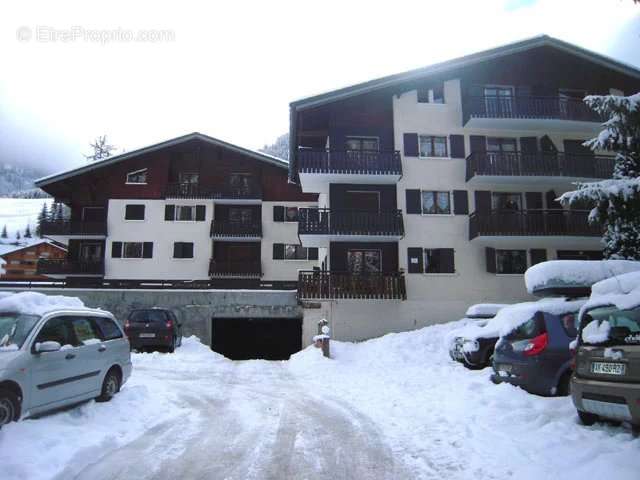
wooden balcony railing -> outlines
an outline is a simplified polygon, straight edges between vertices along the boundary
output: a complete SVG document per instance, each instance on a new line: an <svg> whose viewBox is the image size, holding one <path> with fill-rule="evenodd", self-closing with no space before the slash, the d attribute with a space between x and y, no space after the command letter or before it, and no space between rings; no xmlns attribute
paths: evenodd
<svg viewBox="0 0 640 480"><path fill-rule="evenodd" d="M382 211L383 212L356 210L338 210L323 208L299 208L298 235L358 235L381 236L395 236L400 237L404 235L404 228L402 210Z"/></svg>
<svg viewBox="0 0 640 480"><path fill-rule="evenodd" d="M211 238L221 237L254 238L262 236L262 226L261 222L233 222L214 219L211 223Z"/></svg>
<svg viewBox="0 0 640 480"><path fill-rule="evenodd" d="M299 164L299 173L335 174L356 174L379 175L402 175L400 152L396 151L387 152L369 151L347 151L301 149L297 152Z"/></svg>
<svg viewBox="0 0 640 480"><path fill-rule="evenodd" d="M360 275L347 272L318 271L300 271L298 278L298 299L303 300L342 299L379 299L406 300L406 290L404 274L401 272L364 274Z"/></svg>
<svg viewBox="0 0 640 480"><path fill-rule="evenodd" d="M246 185L238 186L227 185L211 186L192 183L168 183L165 192L165 198L207 199L262 199L262 189L260 183L256 181Z"/></svg>
<svg viewBox="0 0 640 480"><path fill-rule="evenodd" d="M107 221L81 221L59 220L52 220L50 221L42 221L42 236L56 235L67 236L81 236L85 235L90 236L107 236Z"/></svg>
<svg viewBox="0 0 640 480"><path fill-rule="evenodd" d="M37 266L37 274L68 275L104 275L104 260L94 261L81 260L59 259L39 259Z"/></svg>
<svg viewBox="0 0 640 480"><path fill-rule="evenodd" d="M560 97L524 96L471 96L466 99L468 115L472 118L535 119L551 119L596 122L602 121L601 117L587 106L582 99L576 99Z"/></svg>
<svg viewBox="0 0 640 480"><path fill-rule="evenodd" d="M216 260L212 259L210 262L209 273L210 277L222 278L220 277L239 278L260 278L262 274L261 269L261 262L259 261Z"/></svg>
<svg viewBox="0 0 640 480"><path fill-rule="evenodd" d="M541 152L532 153L516 152L473 152L466 158L466 177L467 181L476 176L518 176L575 177L600 179L611 178L615 161L614 156L605 156L576 154L560 152L553 153Z"/></svg>
<svg viewBox="0 0 640 480"><path fill-rule="evenodd" d="M473 239L479 236L592 236L597 237L603 235L601 226L588 223L589 211L581 210L567 210L557 209L555 210L492 211L485 213L473 212L469 218L469 238Z"/></svg>

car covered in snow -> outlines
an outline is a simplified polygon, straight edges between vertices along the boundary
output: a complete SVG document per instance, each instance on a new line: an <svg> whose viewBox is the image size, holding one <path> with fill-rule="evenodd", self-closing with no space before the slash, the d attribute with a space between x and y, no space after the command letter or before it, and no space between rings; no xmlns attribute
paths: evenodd
<svg viewBox="0 0 640 480"><path fill-rule="evenodd" d="M493 362L494 373L491 378L494 383L509 383L521 387L528 392L544 396L553 395L568 395L571 375L573 356L569 346L577 335L577 320L580 308L585 304L586 299L571 300L563 298L554 298L514 305L506 312L500 338L496 344Z"/></svg>
<svg viewBox="0 0 640 480"><path fill-rule="evenodd" d="M490 364L490 360L497 337L493 338L485 328L491 319L495 317L498 312L507 305L503 304L488 303L472 305L468 309L464 318L462 321L465 325L461 328L452 332L447 338L449 353L452 359L464 364L467 368L474 369L484 368Z"/></svg>
<svg viewBox="0 0 640 480"><path fill-rule="evenodd" d="M110 400L130 376L132 368L128 341L118 323L111 313L87 308L76 298L57 296L48 296L31 291L0 297L0 426L21 418L35 415L94 398L104 401Z"/></svg>
<svg viewBox="0 0 640 480"><path fill-rule="evenodd" d="M580 327L576 350L576 371L571 383L571 391L572 399L583 424L590 425L601 419L630 422L636 431L640 432L640 272L635 272L605 280L594 285L591 297L582 310L580 318Z"/></svg>

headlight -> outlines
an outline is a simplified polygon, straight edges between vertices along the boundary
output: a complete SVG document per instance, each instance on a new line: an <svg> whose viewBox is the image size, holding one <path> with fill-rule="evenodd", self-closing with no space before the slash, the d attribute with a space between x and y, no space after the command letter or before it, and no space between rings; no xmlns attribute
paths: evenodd
<svg viewBox="0 0 640 480"><path fill-rule="evenodd" d="M463 344L463 351L469 353L475 352L479 350L479 343L475 340L465 340Z"/></svg>

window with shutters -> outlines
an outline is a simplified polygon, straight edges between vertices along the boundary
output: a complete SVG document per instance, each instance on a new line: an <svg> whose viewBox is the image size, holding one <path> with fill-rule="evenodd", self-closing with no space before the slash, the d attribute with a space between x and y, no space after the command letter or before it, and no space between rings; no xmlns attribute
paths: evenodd
<svg viewBox="0 0 640 480"><path fill-rule="evenodd" d="M195 221L195 213L196 207L193 205L175 205L175 221Z"/></svg>
<svg viewBox="0 0 640 480"><path fill-rule="evenodd" d="M492 209L502 211L518 211L522 210L522 195L518 193L492 192Z"/></svg>
<svg viewBox="0 0 640 480"><path fill-rule="evenodd" d="M422 213L430 215L450 215L451 211L450 192L446 191L421 191L421 199Z"/></svg>
<svg viewBox="0 0 640 480"><path fill-rule="evenodd" d="M145 205L139 204L126 204L125 207L125 220L129 220L142 221L145 219Z"/></svg>
<svg viewBox="0 0 640 480"><path fill-rule="evenodd" d="M134 171L127 174L126 179L126 184L147 184L147 169L142 169L140 170Z"/></svg>
<svg viewBox="0 0 640 480"><path fill-rule="evenodd" d="M419 137L420 157L448 157L447 144L447 137L443 136L436 136L420 135Z"/></svg>
<svg viewBox="0 0 640 480"><path fill-rule="evenodd" d="M298 207L284 207L284 221L287 222L297 222L298 220Z"/></svg>
<svg viewBox="0 0 640 480"><path fill-rule="evenodd" d="M308 260L309 253L309 249L300 245L285 244L284 249L284 260Z"/></svg>
<svg viewBox="0 0 640 480"><path fill-rule="evenodd" d="M362 137L350 136L346 138L345 146L347 151L366 152L375 152L379 151L379 137Z"/></svg>
<svg viewBox="0 0 640 480"><path fill-rule="evenodd" d="M178 259L192 259L194 256L194 246L193 242L174 242L173 258Z"/></svg>
<svg viewBox="0 0 640 480"><path fill-rule="evenodd" d="M122 247L122 258L143 258L143 242L123 242Z"/></svg>
<svg viewBox="0 0 640 480"><path fill-rule="evenodd" d="M441 249L425 248L424 251L423 263L424 267L424 273L436 273L440 274L445 273L455 273L453 262L453 249Z"/></svg>
<svg viewBox="0 0 640 480"><path fill-rule="evenodd" d="M524 274L527 268L527 254L526 250L495 250L496 260L496 273L501 274Z"/></svg>

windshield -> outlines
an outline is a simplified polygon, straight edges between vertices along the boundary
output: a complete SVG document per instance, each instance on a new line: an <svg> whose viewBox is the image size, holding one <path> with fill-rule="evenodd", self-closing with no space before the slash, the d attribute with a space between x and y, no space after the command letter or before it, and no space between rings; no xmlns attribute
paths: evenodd
<svg viewBox="0 0 640 480"><path fill-rule="evenodd" d="M164 312L160 310L138 310L132 312L129 318L130 322L150 323L159 322L163 322L167 321L167 317L166 317Z"/></svg>
<svg viewBox="0 0 640 480"><path fill-rule="evenodd" d="M628 310L620 310L615 307L609 306L596 308L591 310L586 313L581 323L582 330L581 333L582 343L589 345L640 345L640 308Z"/></svg>
<svg viewBox="0 0 640 480"><path fill-rule="evenodd" d="M39 319L39 315L30 315L15 313L0 312L0 352L5 351L16 350L20 348Z"/></svg>

